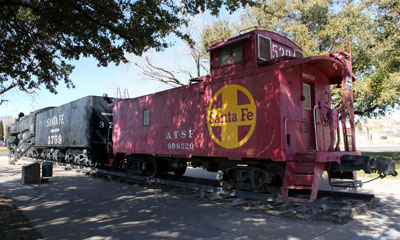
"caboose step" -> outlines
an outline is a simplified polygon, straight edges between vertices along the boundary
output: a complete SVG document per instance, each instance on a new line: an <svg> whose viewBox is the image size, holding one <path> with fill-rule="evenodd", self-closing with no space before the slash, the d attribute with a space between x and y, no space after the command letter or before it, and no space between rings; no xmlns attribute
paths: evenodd
<svg viewBox="0 0 400 240"><path fill-rule="evenodd" d="M295 162L289 162L286 164L286 168L284 180L282 190L282 198L286 200L294 201L299 202L307 202L315 200L317 198L318 190L323 171L325 167L325 163L316 163L314 159L314 153L299 153L302 157L301 161Z"/></svg>
<svg viewBox="0 0 400 240"><path fill-rule="evenodd" d="M313 181L313 175L311 174L297 174L289 172L287 172L287 181L288 185L296 185L311 186Z"/></svg>
<svg viewBox="0 0 400 240"><path fill-rule="evenodd" d="M299 164L300 163L312 163L316 162L316 156L315 152L298 152L300 153L296 153L296 158Z"/></svg>
<svg viewBox="0 0 400 240"><path fill-rule="evenodd" d="M288 189L301 190L312 190L312 186L296 185L288 185L287 187Z"/></svg>
<svg viewBox="0 0 400 240"><path fill-rule="evenodd" d="M310 199L306 198L293 197L289 197L285 199L292 202L311 202Z"/></svg>
<svg viewBox="0 0 400 240"><path fill-rule="evenodd" d="M304 163L288 162L287 165L287 171L291 172L292 173L312 174L314 173L314 169L315 165L314 163Z"/></svg>
<svg viewBox="0 0 400 240"><path fill-rule="evenodd" d="M330 186L333 187L352 188L355 188L362 187L362 181L358 180L353 180L355 181L329 181Z"/></svg>

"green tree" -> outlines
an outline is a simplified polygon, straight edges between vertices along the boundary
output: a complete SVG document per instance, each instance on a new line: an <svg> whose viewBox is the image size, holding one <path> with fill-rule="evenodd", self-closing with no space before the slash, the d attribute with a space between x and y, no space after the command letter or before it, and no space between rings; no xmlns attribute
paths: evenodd
<svg viewBox="0 0 400 240"><path fill-rule="evenodd" d="M230 13L252 1L250 0L236 0L196 1L145 0L141 1L119 0L75 0L53 1L27 0L1 0L0 8L0 96L11 89L16 88L27 92L44 86L51 92L56 93L56 87L60 81L64 81L67 87L73 87L73 83L69 77L74 68L68 61L91 56L98 60L98 66L104 67L111 63L119 64L127 61L124 54L128 52L140 55L149 48L162 49L171 45L165 39L168 35L173 34L190 42L189 37L182 32L180 27L187 23L187 16L194 15L207 10L216 16L223 5Z"/></svg>
<svg viewBox="0 0 400 240"><path fill-rule="evenodd" d="M356 86L360 86L360 91L356 91L355 97L357 102L356 111L375 112L373 113L383 115L388 109L392 109L398 107L400 100L400 5L398 1L394 0L369 0L364 2L362 6L371 17L370 19L371 27L367 35L371 36L368 40L366 49L368 53L368 58L369 62L365 64L360 72L361 78Z"/></svg>
<svg viewBox="0 0 400 240"><path fill-rule="evenodd" d="M255 6L242 13L240 22L229 27L235 29L243 29L253 26L262 26L271 31L281 33L302 46L305 56L310 56L328 53L333 41L339 36L352 42L353 71L357 79L354 85L355 93L355 113L362 116L382 115L389 110L398 107L400 102L400 29L399 14L400 4L395 0L342 1L324 0L269 0L265 1L257 0ZM217 26L205 30L203 35L213 34L215 39L220 35ZM340 100L333 103L339 105ZM337 95L341 91L336 91Z"/></svg>
<svg viewBox="0 0 400 240"><path fill-rule="evenodd" d="M207 51L208 49L211 45L232 37L234 36L237 31L233 28L235 27L228 21L223 19L213 22L212 24L208 24L202 29L200 45L201 45L200 48L202 48L203 56L206 56L206 58L209 58L209 55Z"/></svg>

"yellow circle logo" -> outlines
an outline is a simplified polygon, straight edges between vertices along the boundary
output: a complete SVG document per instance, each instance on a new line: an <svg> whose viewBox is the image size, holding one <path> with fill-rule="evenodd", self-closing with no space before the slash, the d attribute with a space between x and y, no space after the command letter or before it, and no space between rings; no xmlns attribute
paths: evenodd
<svg viewBox="0 0 400 240"><path fill-rule="evenodd" d="M223 87L215 93L210 102L207 114L207 124L210 135L215 142L222 147L230 149L236 148L241 146L249 140L255 128L256 122L256 106L253 97L247 89L239 85L231 84Z"/></svg>

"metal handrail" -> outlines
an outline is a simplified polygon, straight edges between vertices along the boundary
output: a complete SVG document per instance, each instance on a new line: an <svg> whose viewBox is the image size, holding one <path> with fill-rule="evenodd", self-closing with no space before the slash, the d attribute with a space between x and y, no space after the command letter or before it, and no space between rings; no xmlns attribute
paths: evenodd
<svg viewBox="0 0 400 240"><path fill-rule="evenodd" d="M333 109L325 106L317 105L315 105L313 109L313 113L314 127L315 144L316 145L315 150L316 151L320 150L319 149L318 144L317 125L316 111L317 107L321 108L325 108L329 110L329 111L333 111L331 110ZM340 143L340 134L338 133L337 132L338 136L338 140ZM337 145L335 148L336 151L337 147Z"/></svg>
<svg viewBox="0 0 400 240"><path fill-rule="evenodd" d="M284 123L284 135L286 139L287 135L287 121L289 120L303 122L304 124L304 120L302 119L289 118L285 118ZM286 140L285 147L286 149L287 147L287 142Z"/></svg>
<svg viewBox="0 0 400 240"><path fill-rule="evenodd" d="M318 142L317 131L316 116L316 108L321 106L319 105L315 105L313 109L313 113L314 127L315 144L315 151L318 151Z"/></svg>

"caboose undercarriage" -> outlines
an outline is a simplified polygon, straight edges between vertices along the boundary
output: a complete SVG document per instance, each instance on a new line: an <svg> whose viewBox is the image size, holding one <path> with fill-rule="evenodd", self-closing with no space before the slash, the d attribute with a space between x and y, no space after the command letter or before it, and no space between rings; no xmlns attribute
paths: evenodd
<svg viewBox="0 0 400 240"><path fill-rule="evenodd" d="M132 154L127 156L123 154L117 154L119 160L113 159L118 161L118 169L131 174L153 177L172 172L179 177L184 174L188 166L196 168L203 168L211 172L217 172L217 180L219 180L222 186L228 189L255 190L261 190L276 194L280 193L283 182L285 170L285 164L271 161L271 160L260 161L260 159L246 159L234 162L226 158L217 158L195 157L190 158L157 156Z"/></svg>
<svg viewBox="0 0 400 240"><path fill-rule="evenodd" d="M217 178L223 188L253 191L261 191L268 192L275 195L282 195L282 197L296 201L311 201L315 199L317 195L322 174L325 170L329 179L329 183L334 187L359 187L363 184L356 179L354 172L362 170L366 173L378 173L381 178L390 175L396 176L397 174L393 160L379 157L375 159L369 156L347 155L343 153L335 153L310 152L298 155L299 162L276 162L266 159L245 159L238 161L233 161L226 158L213 158L197 157L187 158L144 155L131 154L127 156L120 154L119 159L118 168L130 174L156 177L173 171L176 176L182 176L186 170L187 166L203 168L212 172L217 172ZM299 190L309 192L309 197L304 199L294 199L290 198L292 192ZM335 161L327 161L330 159L335 159Z"/></svg>

